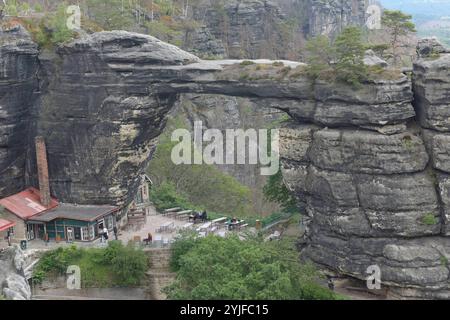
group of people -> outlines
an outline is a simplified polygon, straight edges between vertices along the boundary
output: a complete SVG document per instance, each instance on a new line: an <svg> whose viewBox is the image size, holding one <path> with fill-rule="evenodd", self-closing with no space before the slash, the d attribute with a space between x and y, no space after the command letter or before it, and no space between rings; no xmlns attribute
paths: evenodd
<svg viewBox="0 0 450 320"><path fill-rule="evenodd" d="M239 220L235 217L232 218L227 221L228 229L230 231L234 230L236 228L238 223L239 223Z"/></svg>
<svg viewBox="0 0 450 320"><path fill-rule="evenodd" d="M189 217L189 221L193 221L195 223L199 222L197 221L206 222L208 220L208 216L206 211L202 211L204 212L197 212Z"/></svg>

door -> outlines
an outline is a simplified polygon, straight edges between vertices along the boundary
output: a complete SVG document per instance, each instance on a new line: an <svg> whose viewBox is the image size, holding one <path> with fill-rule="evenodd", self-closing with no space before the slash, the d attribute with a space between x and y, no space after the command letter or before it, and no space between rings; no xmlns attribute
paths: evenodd
<svg viewBox="0 0 450 320"><path fill-rule="evenodd" d="M81 229L80 227L75 227L74 230L75 239L76 241L80 241L82 240Z"/></svg>
<svg viewBox="0 0 450 320"><path fill-rule="evenodd" d="M32 224L27 224L27 240L30 241L35 239L35 226Z"/></svg>
<svg viewBox="0 0 450 320"><path fill-rule="evenodd" d="M44 225L37 225L37 238L40 240L44 240L44 235L45 237L44 233L45 233L44 229Z"/></svg>
<svg viewBox="0 0 450 320"><path fill-rule="evenodd" d="M102 219L98 221L98 233L101 234L103 233L103 230L105 226L105 221L106 220Z"/></svg>
<svg viewBox="0 0 450 320"><path fill-rule="evenodd" d="M70 243L74 241L74 228L70 227L69 226L66 230L67 237L67 241Z"/></svg>

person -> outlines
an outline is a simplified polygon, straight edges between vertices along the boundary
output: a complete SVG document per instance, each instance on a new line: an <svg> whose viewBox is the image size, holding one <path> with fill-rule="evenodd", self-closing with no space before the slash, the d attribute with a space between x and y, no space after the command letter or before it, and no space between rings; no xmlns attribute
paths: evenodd
<svg viewBox="0 0 450 320"><path fill-rule="evenodd" d="M335 289L335 285L333 279L330 277L328 280L328 288L332 291L336 290Z"/></svg>
<svg viewBox="0 0 450 320"><path fill-rule="evenodd" d="M118 230L117 226L114 226L113 230L116 242L118 239Z"/></svg>
<svg viewBox="0 0 450 320"><path fill-rule="evenodd" d="M205 222L209 219L208 218L206 210L204 211L203 212L201 217L203 222Z"/></svg>
<svg viewBox="0 0 450 320"><path fill-rule="evenodd" d="M10 248L11 244L11 231L10 228L7 232L7 237L8 245Z"/></svg>
<svg viewBox="0 0 450 320"><path fill-rule="evenodd" d="M234 217L229 221L228 226L228 230L231 231L235 229L236 225L236 224L238 221L236 217Z"/></svg>
<svg viewBox="0 0 450 320"><path fill-rule="evenodd" d="M103 229L103 233L102 235L105 243L107 243L107 241L109 238L109 233L107 228L105 226Z"/></svg>
<svg viewBox="0 0 450 320"><path fill-rule="evenodd" d="M152 243L153 239L153 237L151 233L149 231L148 236L148 238L143 241L148 245Z"/></svg>

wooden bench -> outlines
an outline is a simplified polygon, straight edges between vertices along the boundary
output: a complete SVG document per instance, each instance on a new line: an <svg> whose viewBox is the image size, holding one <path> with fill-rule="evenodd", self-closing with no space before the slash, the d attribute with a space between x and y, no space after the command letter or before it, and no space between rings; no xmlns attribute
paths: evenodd
<svg viewBox="0 0 450 320"><path fill-rule="evenodd" d="M194 211L192 210L186 210L184 211L178 212L175 214L175 218L178 219L180 219L187 218L189 214L190 214Z"/></svg>
<svg viewBox="0 0 450 320"><path fill-rule="evenodd" d="M176 208L173 208L164 210L163 215L166 216L172 215L176 213L181 210L183 209L179 207Z"/></svg>

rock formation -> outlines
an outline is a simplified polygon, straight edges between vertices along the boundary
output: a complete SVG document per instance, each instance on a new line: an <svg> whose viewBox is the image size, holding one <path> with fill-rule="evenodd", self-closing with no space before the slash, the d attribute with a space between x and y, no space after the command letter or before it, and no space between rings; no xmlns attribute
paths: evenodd
<svg viewBox="0 0 450 320"><path fill-rule="evenodd" d="M271 77L254 79L242 76L240 61L202 61L195 56L151 37L127 32L103 32L87 36L60 47L53 53L41 53L39 57L40 73L35 73L37 66L35 48L26 36L16 31L12 39L4 38L1 48L2 53L13 44L28 43L25 53L14 52L8 66L12 70L26 70L5 81L11 88L21 80L30 78L29 92L23 89L0 106L0 111L16 128L13 135L8 135L5 145L17 148L16 140L24 157L28 153L26 171L23 163L15 168L16 176L10 173L15 164L5 161L0 162L0 181L15 178L18 183L3 186L2 195L13 193L20 185L33 184L35 173L32 147L24 137L45 136L48 148L52 193L64 202L126 205L133 196L139 175L146 167L157 139L165 124L165 118L181 93L218 94L249 97L260 106L282 110L292 116L292 121L282 132L283 173L287 184L303 204L305 211L312 219L309 236L303 254L316 262L343 274L365 279L368 266L377 265L381 268L383 284L390 286L392 295L443 298L450 297L448 259L450 255L450 241L447 237L450 214L450 169L447 164L450 152L450 127L448 116L450 55L445 53L422 58L414 65L414 84L408 76L400 74L384 79L374 80L356 89L343 85L321 82L313 83L300 73L302 64L286 61L282 72L300 71L295 77ZM13 113L19 107L26 107L27 113ZM255 63L272 66L272 62L262 60ZM2 133L9 127L2 122L0 128ZM38 99L19 100L26 95Z"/></svg>
<svg viewBox="0 0 450 320"><path fill-rule="evenodd" d="M24 273L27 263L27 258L23 252L21 251L19 247L12 247L0 252L0 295L3 295L6 299L13 300L31 300L31 290Z"/></svg>
<svg viewBox="0 0 450 320"><path fill-rule="evenodd" d="M365 280L368 266L375 265L381 267L383 284L390 287L390 294L395 297L448 298L450 294L448 260L450 256L450 242L448 237L449 209L449 168L445 163L450 152L448 141L448 99L450 72L450 55L443 53L439 56L423 57L415 63L413 89L408 78L387 81L349 93L337 87L331 88L318 83L314 101L308 103L309 108L293 107L286 108L297 121L287 128L283 137L284 175L287 183L298 198L304 201L304 206L312 219L310 237L304 252L305 256L336 271ZM417 113L418 123L414 120Z"/></svg>
<svg viewBox="0 0 450 320"><path fill-rule="evenodd" d="M38 53L37 46L31 39L24 29L19 26L10 30L0 32L0 156L0 196L12 192L20 191L24 186L26 153L28 148L28 134L30 127L31 113L33 102L38 91L38 79L36 75L38 68L38 62L37 57Z"/></svg>
<svg viewBox="0 0 450 320"><path fill-rule="evenodd" d="M225 56L231 58L257 58L261 57L272 58L283 57L283 42L280 26L285 22L285 18L276 4L270 1L264 0L233 0L231 1L226 1L222 4L218 3L208 6L206 10L200 10L194 13L194 17L198 21L203 21L206 27L216 39L220 41L225 49ZM220 45L214 44L212 52L220 53Z"/></svg>
<svg viewBox="0 0 450 320"><path fill-rule="evenodd" d="M368 1L364 0L309 0L308 6L309 12L308 35L312 36L323 35L334 37L340 33L347 25L354 25L363 26L366 22L366 12Z"/></svg>

